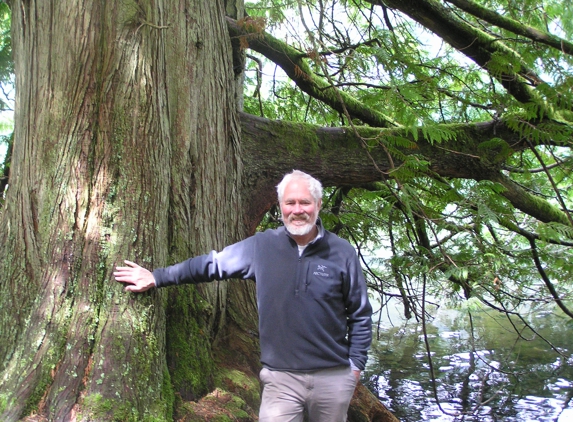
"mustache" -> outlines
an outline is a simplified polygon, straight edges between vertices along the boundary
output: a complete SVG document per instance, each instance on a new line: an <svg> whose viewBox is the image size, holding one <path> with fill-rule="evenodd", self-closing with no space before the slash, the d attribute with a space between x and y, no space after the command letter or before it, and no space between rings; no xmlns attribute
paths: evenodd
<svg viewBox="0 0 573 422"><path fill-rule="evenodd" d="M288 221L308 221L310 220L310 216L307 214L302 214L304 215L299 215L295 216L293 215L289 216Z"/></svg>

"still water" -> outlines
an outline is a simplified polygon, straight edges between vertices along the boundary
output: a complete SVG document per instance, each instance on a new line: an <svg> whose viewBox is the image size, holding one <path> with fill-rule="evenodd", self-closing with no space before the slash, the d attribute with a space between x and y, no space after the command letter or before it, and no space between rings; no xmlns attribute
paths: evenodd
<svg viewBox="0 0 573 422"><path fill-rule="evenodd" d="M573 321L554 312L536 310L525 320L535 328L537 335L516 321L512 322L521 332L523 339L519 338L508 319L491 311L472 311L470 317L467 310L440 309L433 320L427 324L425 336L421 324L401 321L398 325L395 317L382 322L379 338L375 340L370 354L365 383L402 422L434 421L449 422L527 422L532 421L573 422ZM431 351L429 360L427 353L426 338ZM551 347L540 337L551 341ZM433 369L435 382L432 381L431 369Z"/></svg>

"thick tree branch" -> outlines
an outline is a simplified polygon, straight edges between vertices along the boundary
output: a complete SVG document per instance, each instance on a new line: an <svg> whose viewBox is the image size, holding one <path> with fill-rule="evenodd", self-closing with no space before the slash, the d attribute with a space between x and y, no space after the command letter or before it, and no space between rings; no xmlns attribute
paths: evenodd
<svg viewBox="0 0 573 422"><path fill-rule="evenodd" d="M430 30L483 68L490 69L496 55L500 55L509 58L514 62L519 63L519 71L513 73L508 66L503 73L493 68L490 74L500 82L512 96L522 103L535 103L541 108L540 115L546 116L551 115L550 111L531 87L542 83L541 78L523 62L517 53L503 44L496 38L476 28L461 20L439 2L434 0L366 0L371 4L389 7L400 11Z"/></svg>
<svg viewBox="0 0 573 422"><path fill-rule="evenodd" d="M539 220L546 223L551 222L557 222L564 225L571 226L567 214L551 204L547 201L528 192L506 176L500 172L493 172L489 177L484 178L501 184L505 189L502 195L511 202L514 207L529 215L534 217Z"/></svg>
<svg viewBox="0 0 573 422"><path fill-rule="evenodd" d="M388 176L388 172L403 163L398 157L388 155L386 146L391 144L395 138L411 140L411 147L399 150L403 156L416 155L430 163L426 173L431 176L495 181L506 188L501 194L519 210L543 222L556 222L569 225L567 217L563 212L546 201L529 193L501 172L504 160L498 161L494 159L497 152L491 148L480 148L480 144L495 137L504 139L514 152L525 150L529 146L501 122L489 122L474 124L447 125L447 129L456 134L451 140L438 143L428 142L421 130L414 134L404 129L382 129L366 127L344 128L331 128L299 123L270 120L246 114L241 114L243 148L247 173L245 188L251 198L249 215L253 221L246 224L256 224L275 201L274 187L285 173L297 167L315 175L327 186L359 186L382 180Z"/></svg>
<svg viewBox="0 0 573 422"><path fill-rule="evenodd" d="M464 0L446 0L451 3L468 13L480 19L498 27L512 32L516 34L551 47L569 55L573 55L573 43L565 39L553 35L544 31L525 25L518 21L501 15L472 1Z"/></svg>
<svg viewBox="0 0 573 422"><path fill-rule="evenodd" d="M336 88L327 81L315 75L305 60L306 54L291 47L255 26L250 26L243 21L239 25L237 21L227 17L227 23L231 37L242 37L242 45L248 44L249 48L261 54L279 66L297 85L302 91L324 103L341 113L345 113L345 108L351 117L359 119L366 124L377 127L394 127L399 126L393 119L380 112L367 107L359 101L342 91L336 92ZM343 99L343 105L339 99Z"/></svg>

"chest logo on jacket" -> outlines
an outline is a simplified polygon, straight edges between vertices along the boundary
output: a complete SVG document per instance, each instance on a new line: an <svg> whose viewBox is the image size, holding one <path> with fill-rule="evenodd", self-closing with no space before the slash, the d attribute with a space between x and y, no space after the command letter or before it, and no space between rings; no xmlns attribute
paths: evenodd
<svg viewBox="0 0 573 422"><path fill-rule="evenodd" d="M314 270L313 275L317 276L328 277L331 275L325 272L327 270L327 266L323 265L317 265L317 267L315 271Z"/></svg>

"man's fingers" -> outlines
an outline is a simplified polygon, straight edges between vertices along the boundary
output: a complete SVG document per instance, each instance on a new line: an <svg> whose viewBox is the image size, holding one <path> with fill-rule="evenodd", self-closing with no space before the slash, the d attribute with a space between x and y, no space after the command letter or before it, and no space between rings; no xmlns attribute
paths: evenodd
<svg viewBox="0 0 573 422"><path fill-rule="evenodd" d="M132 273L136 273L142 270L142 268L141 267L137 268L127 267L116 267L116 272Z"/></svg>
<svg viewBox="0 0 573 422"><path fill-rule="evenodd" d="M126 282L125 277L135 277L142 268L140 266L133 262L127 260L126 259L125 264L130 265L126 267L122 266L117 266L115 271L113 274L115 278L119 280L118 277L119 277L123 278Z"/></svg>
<svg viewBox="0 0 573 422"><path fill-rule="evenodd" d="M116 271L112 274L116 280L116 281L134 283L136 278L136 274L138 270L130 267L116 267Z"/></svg>
<svg viewBox="0 0 573 422"><path fill-rule="evenodd" d="M140 268L140 266L134 262L128 260L124 260L124 263L128 265L129 267L134 268Z"/></svg>
<svg viewBox="0 0 573 422"><path fill-rule="evenodd" d="M114 275L125 276L134 274L138 271L134 269L127 267L117 267L115 271L114 270Z"/></svg>

